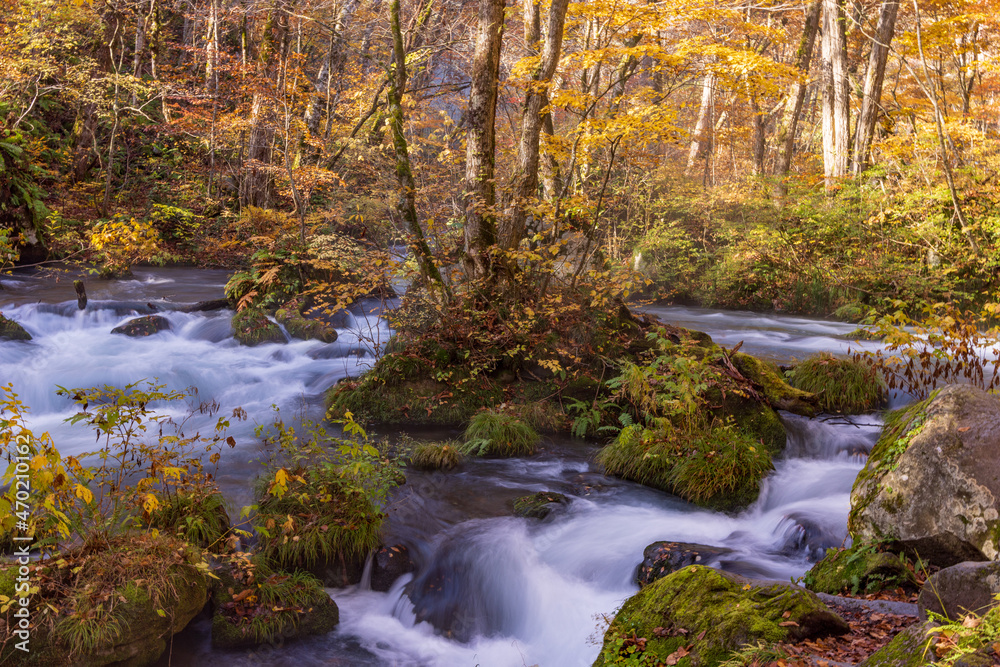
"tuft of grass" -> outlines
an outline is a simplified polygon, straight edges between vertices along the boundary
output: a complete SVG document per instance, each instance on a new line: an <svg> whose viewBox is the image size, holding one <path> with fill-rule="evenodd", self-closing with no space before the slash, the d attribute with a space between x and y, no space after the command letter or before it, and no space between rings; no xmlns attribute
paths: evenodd
<svg viewBox="0 0 1000 667"><path fill-rule="evenodd" d="M411 467L422 470L450 470L461 464L463 456L457 443L449 441L447 442L437 442L423 443L416 446L409 458Z"/></svg>
<svg viewBox="0 0 1000 667"><path fill-rule="evenodd" d="M324 463L290 479L287 490L279 497L268 493L268 479L262 479L257 482L258 512L254 527L261 537L259 550L263 556L283 569L309 568L336 559L364 559L379 543L379 533L385 516L361 490L345 484L337 467Z"/></svg>
<svg viewBox="0 0 1000 667"><path fill-rule="evenodd" d="M234 568L227 590L219 590L216 595L217 616L213 621L213 642L226 647L236 647L270 642L276 639L293 635L303 621L306 613L323 604L327 595L320 580L305 571L276 571L269 567L263 558L256 556Z"/></svg>
<svg viewBox="0 0 1000 667"><path fill-rule="evenodd" d="M231 523L225 505L225 500L221 493L215 492L210 494L183 493L163 499L161 505L149 515L149 525L160 530L169 531L186 541L219 554L228 548L226 538L230 533Z"/></svg>
<svg viewBox="0 0 1000 667"><path fill-rule="evenodd" d="M730 422L715 422L709 426L688 429L676 427L666 420L659 420L652 429L633 424L622 430L617 439L598 454L598 460L608 473L675 494L698 505L721 510L735 510L751 504L759 493L761 481L773 468L769 454L764 446L738 429Z"/></svg>
<svg viewBox="0 0 1000 667"><path fill-rule="evenodd" d="M793 387L817 394L823 411L852 414L873 410L884 404L887 398L887 383L878 368L866 359L840 359L826 352L821 352L808 358L794 368L791 379Z"/></svg>
<svg viewBox="0 0 1000 667"><path fill-rule="evenodd" d="M492 455L506 457L526 456L533 454L540 437L532 427L523 421L508 414L492 410L487 410L474 415L465 433L465 442L462 446L462 452L467 455L478 456Z"/></svg>

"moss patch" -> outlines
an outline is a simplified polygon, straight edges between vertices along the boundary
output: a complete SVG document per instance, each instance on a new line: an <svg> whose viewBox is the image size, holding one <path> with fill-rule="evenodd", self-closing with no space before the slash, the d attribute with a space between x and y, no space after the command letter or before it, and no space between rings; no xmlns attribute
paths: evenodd
<svg viewBox="0 0 1000 667"><path fill-rule="evenodd" d="M254 346L266 343L282 343L286 342L285 336L278 325L268 319L264 312L256 308L245 308L233 316L232 323L236 340L245 346Z"/></svg>
<svg viewBox="0 0 1000 667"><path fill-rule="evenodd" d="M709 429L687 430L676 427L662 419L653 429L634 425L624 428L615 441L599 452L598 459L608 473L672 493L704 507L727 511L736 511L750 505L759 495L761 481L773 468L768 451L755 439L742 432L733 423L715 422Z"/></svg>
<svg viewBox="0 0 1000 667"><path fill-rule="evenodd" d="M17 340L32 340L31 335L18 323L0 314L0 339Z"/></svg>
<svg viewBox="0 0 1000 667"><path fill-rule="evenodd" d="M814 416L816 412L817 400L816 396L810 392L795 388L785 382L774 365L746 354L737 352L731 358L734 366L748 379L761 388L768 403L776 408L806 416Z"/></svg>
<svg viewBox="0 0 1000 667"><path fill-rule="evenodd" d="M792 383L795 387L815 394L818 398L821 409L827 412L854 414L871 411L883 405L887 399L887 384L881 373L875 365L866 359L840 359L824 351L808 358L796 367L792 376Z"/></svg>
<svg viewBox="0 0 1000 667"><path fill-rule="evenodd" d="M332 327L321 321L304 316L297 306L297 302L292 302L279 309L275 312L275 319L284 326L286 330L291 337L303 340L309 340L313 339L328 343L336 341L338 337L336 330Z"/></svg>
<svg viewBox="0 0 1000 667"><path fill-rule="evenodd" d="M860 663L859 667L922 667L929 664L934 655L932 644L933 640L928 634L936 625L927 623L914 625L901 632L888 644Z"/></svg>
<svg viewBox="0 0 1000 667"><path fill-rule="evenodd" d="M705 667L717 665L733 651L756 641L775 642L789 640L794 641L849 631L846 622L830 610L812 593L788 584L754 581L701 566L690 566L657 580L626 601L613 620L605 635L602 653L593 665L614 665L628 648L630 637L637 663L653 665L672 660L669 664Z"/></svg>
<svg viewBox="0 0 1000 667"><path fill-rule="evenodd" d="M848 549L829 549L825 557L814 565L805 576L803 582L806 587L813 591L831 594L839 594L845 591L855 595L873 593L888 588L895 588L901 586L915 590L919 587L912 572L907 568L906 560L897 555L879 550L876 545L864 544L857 544Z"/></svg>
<svg viewBox="0 0 1000 667"><path fill-rule="evenodd" d="M520 497L514 500L513 507L515 516L525 518L533 518L542 519L546 517L555 509L561 505L568 504L569 499L562 494L550 492L539 492L526 496Z"/></svg>

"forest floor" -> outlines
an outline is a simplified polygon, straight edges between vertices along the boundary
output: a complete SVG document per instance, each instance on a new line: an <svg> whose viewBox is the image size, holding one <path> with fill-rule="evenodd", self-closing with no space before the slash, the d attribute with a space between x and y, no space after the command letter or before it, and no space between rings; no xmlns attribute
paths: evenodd
<svg viewBox="0 0 1000 667"><path fill-rule="evenodd" d="M912 615L888 613L871 609L861 609L854 606L827 601L828 605L849 623L850 632L844 635L791 643L781 643L777 645L788 657L772 661L768 666L787 667L839 667L856 665L889 643L898 633L919 622L918 618ZM864 596L849 596L861 601L872 601L879 600L915 604L918 595L897 589Z"/></svg>

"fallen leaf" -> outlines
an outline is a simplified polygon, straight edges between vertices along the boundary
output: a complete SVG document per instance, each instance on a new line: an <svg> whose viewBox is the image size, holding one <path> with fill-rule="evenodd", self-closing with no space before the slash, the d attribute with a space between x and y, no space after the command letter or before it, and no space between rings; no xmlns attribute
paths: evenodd
<svg viewBox="0 0 1000 667"><path fill-rule="evenodd" d="M791 612L790 611L786 611L782 614L782 618L786 618L784 619L790 618L791 614Z"/></svg>
<svg viewBox="0 0 1000 667"><path fill-rule="evenodd" d="M778 623L779 626L784 627L798 627L799 625L797 622L793 621L785 621Z"/></svg>
<svg viewBox="0 0 1000 667"><path fill-rule="evenodd" d="M679 660L687 656L690 652L689 647L682 646L665 658L664 664L672 666L677 664Z"/></svg>
<svg viewBox="0 0 1000 667"><path fill-rule="evenodd" d="M960 432L966 432L970 430L970 427L961 427L957 429Z"/></svg>
<svg viewBox="0 0 1000 667"><path fill-rule="evenodd" d="M966 628L973 629L977 628L982 622L981 618L973 615L969 615L964 618L962 622L962 626Z"/></svg>

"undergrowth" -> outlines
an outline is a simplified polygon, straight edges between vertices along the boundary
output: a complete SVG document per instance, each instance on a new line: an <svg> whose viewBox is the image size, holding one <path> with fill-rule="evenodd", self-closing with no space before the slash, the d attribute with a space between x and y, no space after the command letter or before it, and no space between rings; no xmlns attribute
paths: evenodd
<svg viewBox="0 0 1000 667"><path fill-rule="evenodd" d="M537 432L528 424L513 416L493 410L487 410L474 415L464 434L465 441L462 447L462 453L473 456L483 456L490 455L507 457L526 456L533 454L540 438Z"/></svg>
<svg viewBox="0 0 1000 667"><path fill-rule="evenodd" d="M872 410L885 403L887 396L887 385L877 366L868 359L858 358L839 359L826 352L821 352L808 358L796 366L791 377L791 383L794 387L816 394L822 410L828 412L854 414Z"/></svg>

